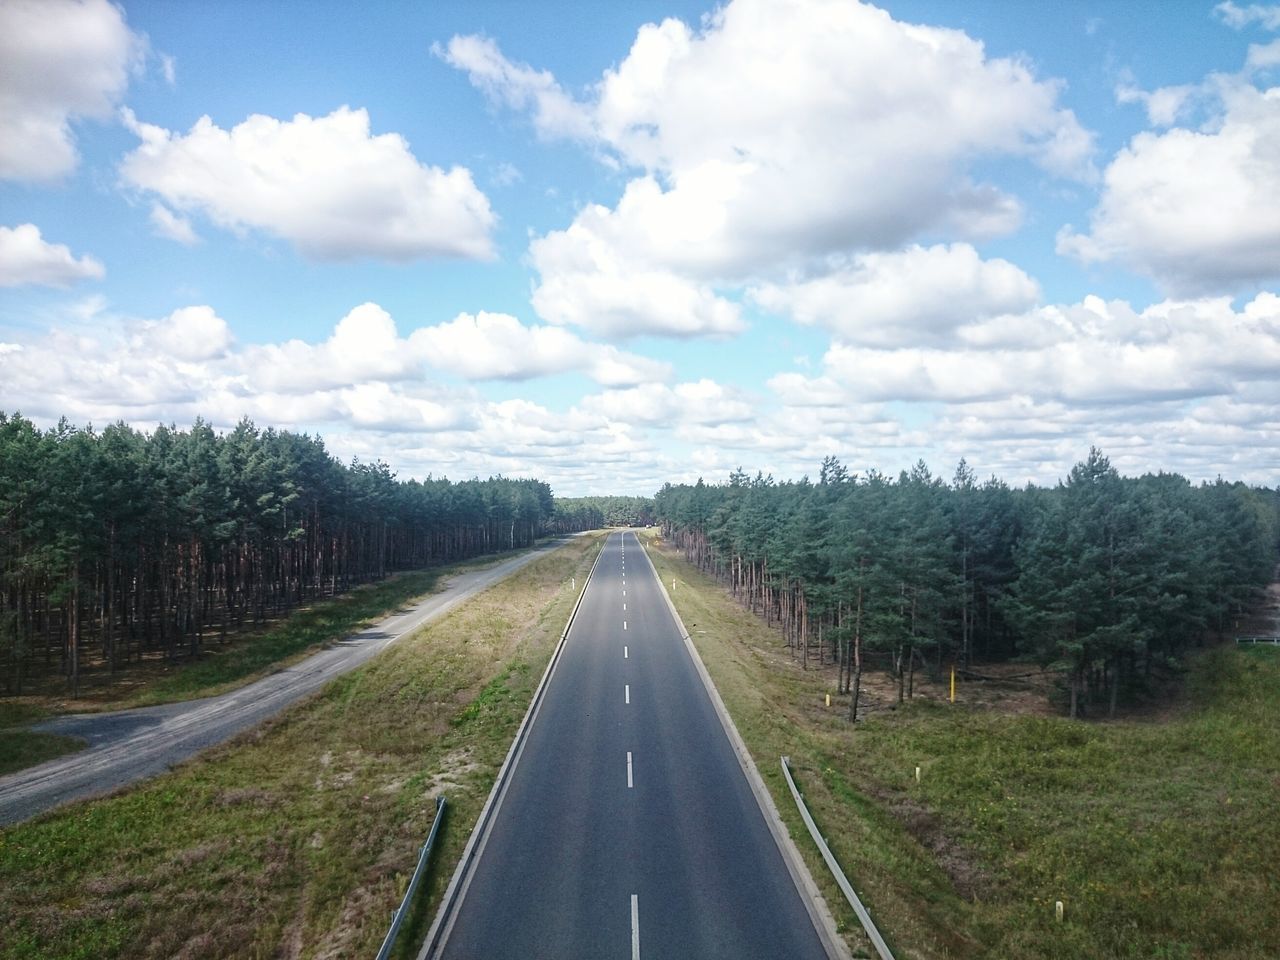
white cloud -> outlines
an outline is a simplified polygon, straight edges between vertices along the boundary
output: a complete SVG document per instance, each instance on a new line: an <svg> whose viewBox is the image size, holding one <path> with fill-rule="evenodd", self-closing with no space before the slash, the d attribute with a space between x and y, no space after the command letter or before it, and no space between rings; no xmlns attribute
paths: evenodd
<svg viewBox="0 0 1280 960"><path fill-rule="evenodd" d="M63 177L76 167L77 155L71 125L74 119L107 119L128 86L130 70L145 53L146 41L130 32L120 8L106 0L10 0L0 4L0 143L0 178L45 182Z"/></svg>
<svg viewBox="0 0 1280 960"><path fill-rule="evenodd" d="M970 185L962 172L974 156L1014 154L1034 158L1055 173L1089 177L1092 138L1068 111L1057 106L1059 84L1037 80L1025 62L987 57L982 45L962 32L900 23L873 6L827 0L737 0L710 16L696 32L676 19L642 27L627 58L604 75L589 102L575 104L579 123L589 123L599 146L627 164L653 174L662 186L633 199L633 216L658 230L646 236L649 258L682 261L689 250L719 273L741 272L776 258L849 247L888 247L941 223L969 224L978 232L1008 226L1009 199L989 185ZM493 100L527 106L529 82L488 40L454 38L484 47L484 59L456 61Z"/></svg>
<svg viewBox="0 0 1280 960"><path fill-rule="evenodd" d="M1039 286L1019 268L1002 259L982 260L973 247L965 243L927 247L913 246L900 252L863 254L821 276L794 279L784 284L766 284L752 291L753 298L766 309L788 315L801 324L823 326L844 342L880 346L950 342L959 329L1004 315L1024 313L1039 300Z"/></svg>
<svg viewBox="0 0 1280 960"><path fill-rule="evenodd" d="M1276 40L1266 44L1251 44L1248 49L1246 59L1246 71L1259 71L1269 69L1280 65L1280 40Z"/></svg>
<svg viewBox="0 0 1280 960"><path fill-rule="evenodd" d="M379 304L368 302L354 308L340 320L328 340L315 344L295 339L278 344L253 345L246 347L237 364L244 391L295 394L329 390L379 381L392 382L411 380L421 375L422 359L407 341L400 338L393 319Z"/></svg>
<svg viewBox="0 0 1280 960"><path fill-rule="evenodd" d="M61 287L86 279L102 279L105 275L105 269L99 261L87 254L76 259L66 245L49 243L44 240L38 227L30 223L11 227L0 226L0 285L5 287L32 284Z"/></svg>
<svg viewBox="0 0 1280 960"><path fill-rule="evenodd" d="M1280 5L1249 4L1242 6L1228 0L1214 7L1214 13L1218 15L1225 24L1236 29L1240 29L1254 22L1266 29L1280 30Z"/></svg>
<svg viewBox="0 0 1280 960"><path fill-rule="evenodd" d="M1153 91L1145 91L1127 82L1116 89L1116 99L1121 104L1140 103L1144 105L1151 125L1165 127L1171 126L1185 115L1200 89L1193 85L1181 85L1159 88Z"/></svg>
<svg viewBox="0 0 1280 960"><path fill-rule="evenodd" d="M745 329L737 304L716 294L709 284L685 277L679 270L633 260L625 255L627 243L616 234L619 226L626 228L626 216L596 205L585 208L567 230L553 232L532 242L530 258L542 277L530 301L540 317L553 323L577 325L602 336L621 338L652 333L679 337L731 335ZM625 196L620 211L628 203Z"/></svg>
<svg viewBox="0 0 1280 960"><path fill-rule="evenodd" d="M1040 307L1025 318L1027 326L1052 329L1056 334L1022 346L937 348L911 346L888 350L834 343L824 358L824 375L813 388L829 394L838 384L849 398L866 402L901 401L958 404L993 401L1013 395L1091 409L1100 404L1139 404L1232 396L1252 382L1271 382L1280 366L1280 297L1265 292L1236 312L1227 298L1161 302L1138 312L1124 301L1105 301L1092 295L1077 305ZM796 392L806 379L793 374L776 386Z"/></svg>
<svg viewBox="0 0 1280 960"><path fill-rule="evenodd" d="M1124 302L1088 297L1079 304L1042 306L1024 318L1047 332L1040 341L996 348L907 346L881 349L835 344L827 353L822 374L779 373L767 383L781 407L756 426L770 432L785 424L811 455L807 469L831 451L856 468L868 464L892 471L923 455L936 469L965 458L982 473L994 472L1011 483L1055 481L1095 443L1128 473L1166 468L1208 480L1219 474L1273 484L1280 412L1280 296L1266 292L1236 311L1228 298L1162 302L1139 311Z"/></svg>
<svg viewBox="0 0 1280 960"><path fill-rule="evenodd" d="M372 257L404 262L434 256L455 256L484 259L494 255L490 236L495 220L488 201L463 166L446 170L420 163L399 134L372 135L367 111L343 107L322 118L299 114L287 122L256 114L226 131L204 116L184 135L139 121L126 109L124 123L142 140L140 146L126 156L119 169L125 184L160 196L171 209L203 213L218 226L235 230L257 229L290 242L307 258L330 261Z"/></svg>
<svg viewBox="0 0 1280 960"><path fill-rule="evenodd" d="M483 351L508 338L549 366L598 362L592 353L548 353L536 328L523 330L501 315L477 314L400 336L387 312L371 303L353 309L323 342L239 344L209 306L187 307L154 321L120 321L98 306L85 307L93 319L37 336L4 335L0 348L0 410L18 409L46 424L65 414L75 422L188 423L198 415L227 428L246 415L265 425L320 431L337 456L383 457L404 474L462 477L492 473L548 478L561 494L623 490L650 493L666 480L720 479L738 465L788 478L812 472L832 452L858 471L874 465L891 473L923 456L940 471L965 455L980 473L995 472L1013 483L1054 481L1095 442L1128 472L1172 468L1197 478L1223 475L1274 484L1280 408L1280 295L1265 292L1236 310L1228 298L1164 302L1139 310L1124 302L1088 297L1078 304L1041 306L1012 319L1037 334L975 345L966 326L946 345L879 348L834 343L818 373L779 372L760 396L713 378L600 390L557 407L530 399L490 400L470 385L448 386L426 373L421 349L439 337L458 357L467 346Z"/></svg>
<svg viewBox="0 0 1280 960"><path fill-rule="evenodd" d="M535 125L540 134L552 137L586 137L590 135L590 122L580 107L560 86L550 72L535 70L527 65L512 63L503 56L493 40L480 36L454 36L445 47L433 43L432 53L457 69L464 70L473 84L492 99L514 109L532 111Z"/></svg>
<svg viewBox="0 0 1280 960"><path fill-rule="evenodd" d="M1223 114L1205 129L1175 128L1161 134L1142 132L1120 151L1105 171L1102 197L1090 216L1090 231L1082 234L1068 227L1059 233L1058 252L1073 255L1086 262L1120 260L1153 277L1165 288L1179 294L1231 291L1252 283L1280 277L1280 87L1263 90L1225 78L1218 79Z"/></svg>
<svg viewBox="0 0 1280 960"><path fill-rule="evenodd" d="M199 305L177 309L163 321L143 324L139 331L138 346L152 348L182 361L207 361L223 356L232 344L232 338L228 324L208 305Z"/></svg>
<svg viewBox="0 0 1280 960"><path fill-rule="evenodd" d="M510 315L481 312L476 315L463 313L450 322L417 330L408 338L413 350L428 364L473 380L495 379L520 380L581 369L601 384L615 386L636 384L667 379L671 373L669 365L621 351L612 346L587 343L568 331L554 327L526 327Z"/></svg>
<svg viewBox="0 0 1280 960"><path fill-rule="evenodd" d="M159 56L162 74L166 83L170 88L176 86L176 59L171 55L161 53Z"/></svg>
<svg viewBox="0 0 1280 960"><path fill-rule="evenodd" d="M536 240L531 254L541 277L533 301L541 316L554 322L581 324L606 333L725 334L742 328L733 305L717 293L781 268L796 268L833 253L892 248L918 235L943 230L974 239L1009 232L1022 220L1022 204L993 184L975 181L971 172L980 158L1013 156L1032 160L1057 176L1092 179L1093 138L1059 102L1060 83L1039 80L1024 60L988 57L981 43L959 31L901 23L875 7L845 0L736 0L705 18L697 31L674 18L640 28L629 54L580 100L572 100L550 75L510 61L486 38L455 38L446 56L495 102L532 111L539 133L586 140L607 159L637 172L615 207L585 206L568 228ZM655 304L642 294L655 287L662 294Z"/></svg>
<svg viewBox="0 0 1280 960"><path fill-rule="evenodd" d="M192 246L200 242L200 238L196 233L189 219L174 213L161 203L153 203L150 214L149 219L156 234L187 246Z"/></svg>
<svg viewBox="0 0 1280 960"><path fill-rule="evenodd" d="M752 421L756 415L756 408L740 391L703 377L699 381L679 383L672 387L654 383L623 390L612 390L586 397L581 403L581 409L619 422L655 426L673 426L679 424L696 424L714 426Z"/></svg>

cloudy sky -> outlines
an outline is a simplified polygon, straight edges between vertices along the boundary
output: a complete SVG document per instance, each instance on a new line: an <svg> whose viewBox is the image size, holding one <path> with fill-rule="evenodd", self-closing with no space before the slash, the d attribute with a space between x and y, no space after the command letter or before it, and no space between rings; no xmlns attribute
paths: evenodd
<svg viewBox="0 0 1280 960"><path fill-rule="evenodd" d="M696 2L214 3L0 0L0 409L49 423L238 421L320 432L336 456L386 459L402 476L538 475L561 493L652 493L664 480L721 479L737 465L787 478L815 473L823 455L893 473L921 458L948 477L962 455L983 475L1052 483L1097 444L1126 473L1160 469L1273 484L1280 478L1280 6L1239 3L891 2L882 8L846 0L735 0L718 7Z"/></svg>

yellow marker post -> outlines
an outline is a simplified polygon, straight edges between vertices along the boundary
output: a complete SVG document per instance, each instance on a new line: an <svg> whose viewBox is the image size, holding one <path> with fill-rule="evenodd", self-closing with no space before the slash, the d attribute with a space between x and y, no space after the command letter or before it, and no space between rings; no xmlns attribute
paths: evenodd
<svg viewBox="0 0 1280 960"><path fill-rule="evenodd" d="M956 673L954 663L951 668L950 681L950 702L954 704L956 697L956 693L955 689L956 681Z"/></svg>
<svg viewBox="0 0 1280 960"><path fill-rule="evenodd" d="M829 693L825 695L825 705L830 708L831 702L831 698Z"/></svg>

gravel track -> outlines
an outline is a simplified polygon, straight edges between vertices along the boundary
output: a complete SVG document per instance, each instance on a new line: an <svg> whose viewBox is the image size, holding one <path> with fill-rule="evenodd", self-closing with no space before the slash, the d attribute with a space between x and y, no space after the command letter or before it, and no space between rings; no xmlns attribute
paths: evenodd
<svg viewBox="0 0 1280 960"><path fill-rule="evenodd" d="M83 738L89 743L87 749L0 778L0 825L13 824L72 801L105 793L154 775L269 718L331 680L359 666L402 637L449 612L456 605L485 590L560 544L551 544L480 570L468 571L449 578L443 588L411 606L296 663L226 694L190 701L105 713L70 715L36 724L32 729Z"/></svg>

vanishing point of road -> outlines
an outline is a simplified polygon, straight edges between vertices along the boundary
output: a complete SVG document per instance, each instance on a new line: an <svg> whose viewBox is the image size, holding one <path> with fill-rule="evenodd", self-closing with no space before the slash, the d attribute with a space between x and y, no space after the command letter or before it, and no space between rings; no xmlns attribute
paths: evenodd
<svg viewBox="0 0 1280 960"><path fill-rule="evenodd" d="M461 879L459 895L432 956L453 960L547 957L804 960L828 955L671 614L656 575L633 532L610 534L500 801Z"/></svg>

